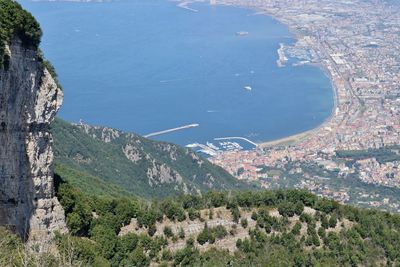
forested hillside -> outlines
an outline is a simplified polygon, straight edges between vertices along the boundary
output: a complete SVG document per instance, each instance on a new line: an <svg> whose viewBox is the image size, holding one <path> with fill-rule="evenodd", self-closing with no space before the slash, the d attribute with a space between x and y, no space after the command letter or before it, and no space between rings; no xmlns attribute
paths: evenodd
<svg viewBox="0 0 400 267"><path fill-rule="evenodd" d="M56 163L56 172L64 177L73 185L79 186L87 193L103 193L107 194L107 190L101 190L98 184L109 185L115 188L123 188L125 192L148 198L157 198L184 193L198 194L212 189L217 190L233 190L249 187L242 183L221 168L200 157L190 150L173 144L149 140L134 134L103 127L94 127L86 125L77 126L58 119L51 125L54 138L54 147ZM80 179L83 175L88 179Z"/></svg>
<svg viewBox="0 0 400 267"><path fill-rule="evenodd" d="M67 213L67 223L74 238L58 237L62 253L70 241L77 246L77 260L90 263L99 258L113 266L146 266L151 262L163 265L202 266L299 266L377 266L381 265L396 266L400 263L400 216L374 210L360 209L341 205L334 201L317 197L305 191L290 190L280 191L245 192L232 194L216 192L210 192L202 197L185 195L152 203L144 203L139 200L126 198L110 199L88 197L67 184L62 184L59 191L59 197Z"/></svg>
<svg viewBox="0 0 400 267"><path fill-rule="evenodd" d="M334 201L318 197L306 191L286 190L232 193L209 192L203 196L184 195L155 202L149 202L131 197L118 198L90 196L62 181L58 187L58 196L66 212L70 235L57 235L56 240L60 255L43 254L39 256L24 250L21 242L3 229L0 232L3 242L0 242L0 263L6 263L12 259L13 266L22 266L22 262L28 263L39 262L44 266L57 266L64 264L71 266L264 266L398 266L400 262L400 215L380 211L355 208L341 205Z"/></svg>

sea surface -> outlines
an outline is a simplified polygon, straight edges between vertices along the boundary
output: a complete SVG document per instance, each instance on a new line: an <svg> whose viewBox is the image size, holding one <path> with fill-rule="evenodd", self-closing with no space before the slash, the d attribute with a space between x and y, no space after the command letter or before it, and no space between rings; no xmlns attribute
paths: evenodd
<svg viewBox="0 0 400 267"><path fill-rule="evenodd" d="M158 140L170 141L183 145L194 143L214 142L213 138L234 136L245 137L256 142L276 139L314 128L323 122L331 113L334 102L331 81L319 68L308 66L279 68L276 63L279 43L292 44L295 40L286 26L267 16L254 14L252 10L223 6L213 6L206 4L190 5L196 12L177 7L175 2L163 0L134 0L103 3L49 2L35 2L19 0L38 19L44 32L41 48L55 67L65 92L64 104L58 116L68 121L77 122L81 119L88 124L108 126L138 133L142 135L188 124L200 124L196 127L154 137ZM238 31L249 32L247 36L236 36ZM245 86L250 86L252 90L246 90Z"/></svg>

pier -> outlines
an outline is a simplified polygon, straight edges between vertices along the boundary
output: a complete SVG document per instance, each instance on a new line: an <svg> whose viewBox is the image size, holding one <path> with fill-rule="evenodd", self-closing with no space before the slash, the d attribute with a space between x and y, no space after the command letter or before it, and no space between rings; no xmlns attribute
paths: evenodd
<svg viewBox="0 0 400 267"><path fill-rule="evenodd" d="M221 138L214 138L215 141L226 140L230 140L234 139L247 141L249 143L255 146L256 148L258 145L258 144L246 138L242 137L225 137Z"/></svg>
<svg viewBox="0 0 400 267"><path fill-rule="evenodd" d="M190 125L186 125L178 127L165 130L152 133L143 136L146 138L152 137L155 136L161 135L169 133L186 129L198 127L200 125L198 124L188 124Z"/></svg>

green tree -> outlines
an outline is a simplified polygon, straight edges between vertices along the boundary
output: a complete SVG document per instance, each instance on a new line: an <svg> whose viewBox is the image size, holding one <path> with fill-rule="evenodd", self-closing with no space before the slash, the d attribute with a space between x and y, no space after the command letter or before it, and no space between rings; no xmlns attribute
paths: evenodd
<svg viewBox="0 0 400 267"><path fill-rule="evenodd" d="M136 217L138 213L139 208L137 203L129 200L130 199L124 198L118 201L115 208L115 213L117 217L119 222L123 225L129 224L132 218Z"/></svg>
<svg viewBox="0 0 400 267"><path fill-rule="evenodd" d="M66 222L68 227L68 228L72 234L76 234L80 232L82 228L86 226L86 225L82 220L78 213L72 212L73 213L68 214Z"/></svg>
<svg viewBox="0 0 400 267"><path fill-rule="evenodd" d="M318 199L315 205L315 209L316 209L325 213L330 213L334 211L334 210L338 208L338 203L332 200L324 198L320 199Z"/></svg>
<svg viewBox="0 0 400 267"><path fill-rule="evenodd" d="M141 246L137 246L134 251L129 254L128 259L125 266L135 266L139 267L144 266L148 266L150 262L149 258L145 255L142 247Z"/></svg>
<svg viewBox="0 0 400 267"><path fill-rule="evenodd" d="M296 209L295 210L295 205L293 203L287 202L286 201L279 204L278 208L279 214L283 216L287 216L291 217L294 216Z"/></svg>
<svg viewBox="0 0 400 267"><path fill-rule="evenodd" d="M117 248L118 252L120 252L124 254L127 254L133 251L139 243L139 238L137 234L133 233L127 233L129 234L123 235L124 236L118 238Z"/></svg>
<svg viewBox="0 0 400 267"><path fill-rule="evenodd" d="M98 250L103 257L107 259L111 259L115 254L118 240L116 234L113 229L111 229L104 225L98 224L100 225L97 225L92 229L90 233L91 235L91 239L95 241L98 248Z"/></svg>

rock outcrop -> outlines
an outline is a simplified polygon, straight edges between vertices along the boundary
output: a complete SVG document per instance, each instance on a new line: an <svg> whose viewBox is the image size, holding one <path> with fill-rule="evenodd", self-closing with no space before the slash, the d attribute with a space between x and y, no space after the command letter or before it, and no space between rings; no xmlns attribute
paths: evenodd
<svg viewBox="0 0 400 267"><path fill-rule="evenodd" d="M56 229L62 232L67 231L63 210L55 195L53 175L53 162L52 137L49 131L49 126L61 105L63 97L63 93L45 67L36 50L25 48L19 40L15 39L5 48L9 59L9 65L5 68L0 68L0 225L5 225L29 241L44 243L49 240Z"/></svg>

